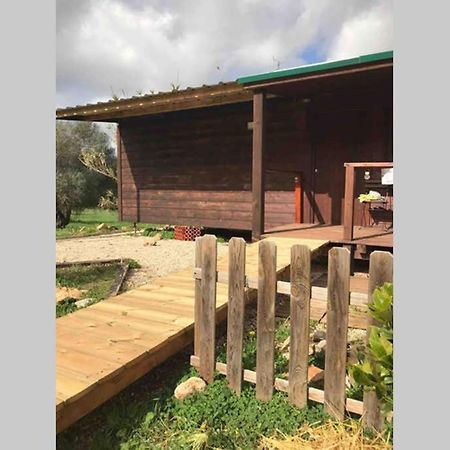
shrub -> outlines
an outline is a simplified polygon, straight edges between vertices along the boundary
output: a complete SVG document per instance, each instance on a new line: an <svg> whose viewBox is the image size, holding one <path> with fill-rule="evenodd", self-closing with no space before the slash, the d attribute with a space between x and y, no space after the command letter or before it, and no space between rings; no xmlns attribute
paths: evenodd
<svg viewBox="0 0 450 450"><path fill-rule="evenodd" d="M361 386L366 390L374 390L381 403L384 414L386 414L393 410L393 287L392 283L386 283L380 288L374 290L373 297L373 302L369 307L369 314L379 323L371 328L367 348L367 352L363 361L349 367L349 371L352 375L356 384Z"/></svg>

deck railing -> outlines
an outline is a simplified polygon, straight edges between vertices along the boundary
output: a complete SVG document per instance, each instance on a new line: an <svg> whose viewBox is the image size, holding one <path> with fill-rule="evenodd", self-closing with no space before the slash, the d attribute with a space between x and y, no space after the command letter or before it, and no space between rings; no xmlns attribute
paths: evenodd
<svg viewBox="0 0 450 450"><path fill-rule="evenodd" d="M349 241L353 240L354 211L355 183L355 170L358 168L393 168L393 162L347 162L344 163L345 171L345 187L344 200L343 239Z"/></svg>

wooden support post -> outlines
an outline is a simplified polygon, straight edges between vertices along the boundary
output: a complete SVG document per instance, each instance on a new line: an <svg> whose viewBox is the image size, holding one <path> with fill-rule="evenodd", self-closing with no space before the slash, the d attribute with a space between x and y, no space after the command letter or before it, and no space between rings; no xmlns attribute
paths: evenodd
<svg viewBox="0 0 450 450"><path fill-rule="evenodd" d="M355 168L353 165L349 165L345 164L345 183L344 206L344 221L343 225L344 229L344 240L353 240L354 209L354 203L355 181Z"/></svg>
<svg viewBox="0 0 450 450"><path fill-rule="evenodd" d="M373 302L373 293L375 289L381 287L384 283L393 281L393 254L383 251L375 251L370 255L369 272L368 306ZM380 407L379 401L374 391L366 391L363 397L363 421L366 428L373 429L377 431L381 431L383 427L383 418ZM367 331L367 340L370 335L370 327L377 324L372 317L368 314Z"/></svg>
<svg viewBox="0 0 450 450"><path fill-rule="evenodd" d="M302 200L303 193L302 191L301 178L302 177L298 176L294 178L295 188L295 223L301 223L303 222L302 213L302 207L303 209Z"/></svg>
<svg viewBox="0 0 450 450"><path fill-rule="evenodd" d="M326 337L327 347L325 357L324 397L325 411L339 420L343 420L346 402L345 381L346 373L348 317L350 298L350 252L344 248L333 248L329 251L328 272L328 288Z"/></svg>
<svg viewBox="0 0 450 450"><path fill-rule="evenodd" d="M201 279L195 279L195 292L194 315L194 354L199 357L200 355L200 323L202 319L201 306L202 306ZM197 237L195 243L195 268L202 268L202 241L203 237Z"/></svg>
<svg viewBox="0 0 450 450"><path fill-rule="evenodd" d="M215 332L216 322L215 318L216 310L216 290L217 268L217 241L215 236L211 235L204 235L202 242L202 254L201 258L202 266L201 293L201 309L200 332L200 375L208 384L214 381L215 360Z"/></svg>
<svg viewBox="0 0 450 450"><path fill-rule="evenodd" d="M253 136L252 179L252 237L253 241L259 240L264 232L265 196L264 150L265 139L264 112L265 96L264 92L255 92L253 98Z"/></svg>
<svg viewBox="0 0 450 450"><path fill-rule="evenodd" d="M272 398L274 383L274 342L275 320L275 302L277 286L276 271L276 243L264 240L259 243L258 280L257 307L257 343L256 366L256 399L267 401Z"/></svg>
<svg viewBox="0 0 450 450"><path fill-rule="evenodd" d="M122 146L120 131L120 124L117 124L116 131L116 138L117 158L116 162L117 166L116 165L117 177L117 188L118 196L117 194L118 215L119 221L123 221L122 200L122 172L121 168Z"/></svg>
<svg viewBox="0 0 450 450"><path fill-rule="evenodd" d="M308 369L309 347L309 330L311 287L311 251L307 246L299 245L294 245L291 249L291 277L290 318L291 316L290 331L289 383L289 401L298 407L302 408L307 405L308 393Z"/></svg>
<svg viewBox="0 0 450 450"><path fill-rule="evenodd" d="M227 376L229 387L235 391L237 395L240 395L243 375L242 358L244 327L245 301L245 253L246 245L244 239L233 237L229 242L229 268L228 291L228 309L227 332Z"/></svg>

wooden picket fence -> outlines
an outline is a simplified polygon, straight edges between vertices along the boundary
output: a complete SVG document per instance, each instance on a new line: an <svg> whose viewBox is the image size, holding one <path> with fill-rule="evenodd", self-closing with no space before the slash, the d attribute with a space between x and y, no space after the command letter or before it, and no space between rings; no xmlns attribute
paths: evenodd
<svg viewBox="0 0 450 450"><path fill-rule="evenodd" d="M232 238L229 242L229 272L217 272L217 241L214 235L206 235L196 240L196 256L194 274L196 281L195 304L195 355L191 355L191 364L198 368L201 377L209 383L213 381L215 370L227 377L230 388L240 395L243 380L256 384L256 398L269 402L275 390L286 392L291 403L301 408L310 400L323 403L326 411L338 419L344 419L345 411L363 415L366 424L378 429L383 425L378 401L374 393L365 393L363 402L346 397L347 334L350 297L350 253L348 249L335 247L329 250L328 259L327 313L326 336L327 348L325 356L324 390L308 387L308 363L311 286L311 251L306 245L291 246L290 282L277 281L276 268L276 243L264 239L259 243L258 276L253 278L245 275L246 244L242 238ZM274 363L275 301L277 293L290 294L290 348L288 380L274 377ZM246 289L257 289L257 348L256 371L242 368L242 360ZM216 296L216 282L228 284L227 363L215 362ZM392 253L377 251L372 253L370 258L368 302L371 302L374 289L392 280ZM368 328L372 325L368 316Z"/></svg>

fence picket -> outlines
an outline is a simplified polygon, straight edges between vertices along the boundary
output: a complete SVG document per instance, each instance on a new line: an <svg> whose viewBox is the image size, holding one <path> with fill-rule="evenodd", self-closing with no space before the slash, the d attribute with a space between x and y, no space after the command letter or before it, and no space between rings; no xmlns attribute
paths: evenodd
<svg viewBox="0 0 450 450"><path fill-rule="evenodd" d="M370 255L369 272L369 278L368 301L369 306L373 301L373 293L375 289L381 287L384 283L393 281L393 254L383 251L375 251ZM363 421L366 428L372 428L377 431L381 431L383 424L383 417L380 408L380 404L375 392L370 391L364 392L363 401ZM370 333L370 327L377 324L372 317L368 314L367 325L367 340Z"/></svg>
<svg viewBox="0 0 450 450"><path fill-rule="evenodd" d="M229 242L229 268L228 291L228 309L227 332L227 376L229 387L235 391L237 395L240 395L243 375L242 364L243 337L244 327L245 301L244 302L245 286L245 239L233 237Z"/></svg>
<svg viewBox="0 0 450 450"><path fill-rule="evenodd" d="M201 308L202 318L199 329L200 329L200 375L207 383L211 383L214 379L215 359L215 333L216 293L217 253L217 241L215 236L211 235L204 235L201 242L202 252L201 260L202 266L201 293Z"/></svg>
<svg viewBox="0 0 450 450"><path fill-rule="evenodd" d="M196 356L200 356L200 324L202 320L202 316L201 307L202 303L201 298L201 279L195 279L195 292L194 315L194 353ZM203 237L197 237L195 243L195 268L202 268L202 263L201 259L202 255L202 246L201 246Z"/></svg>
<svg viewBox="0 0 450 450"><path fill-rule="evenodd" d="M274 386L274 341L275 319L275 304L277 280L276 277L276 247L275 243L267 240L263 240L259 244L258 284L257 307L257 344L256 367L256 399L267 401L272 398Z"/></svg>
<svg viewBox="0 0 450 450"><path fill-rule="evenodd" d="M311 292L311 251L307 246L299 245L294 245L291 249L291 274L290 278L291 284L290 311L290 346L289 369L289 401L293 404L301 408L306 406L308 397L308 365L310 304Z"/></svg>
<svg viewBox="0 0 450 450"><path fill-rule="evenodd" d="M324 398L325 410L336 418L342 420L344 416L346 398L345 387L347 349L347 338L348 316L350 297L349 287L350 283L350 251L345 248L332 248L328 255L328 295L326 341L327 345L325 359Z"/></svg>

